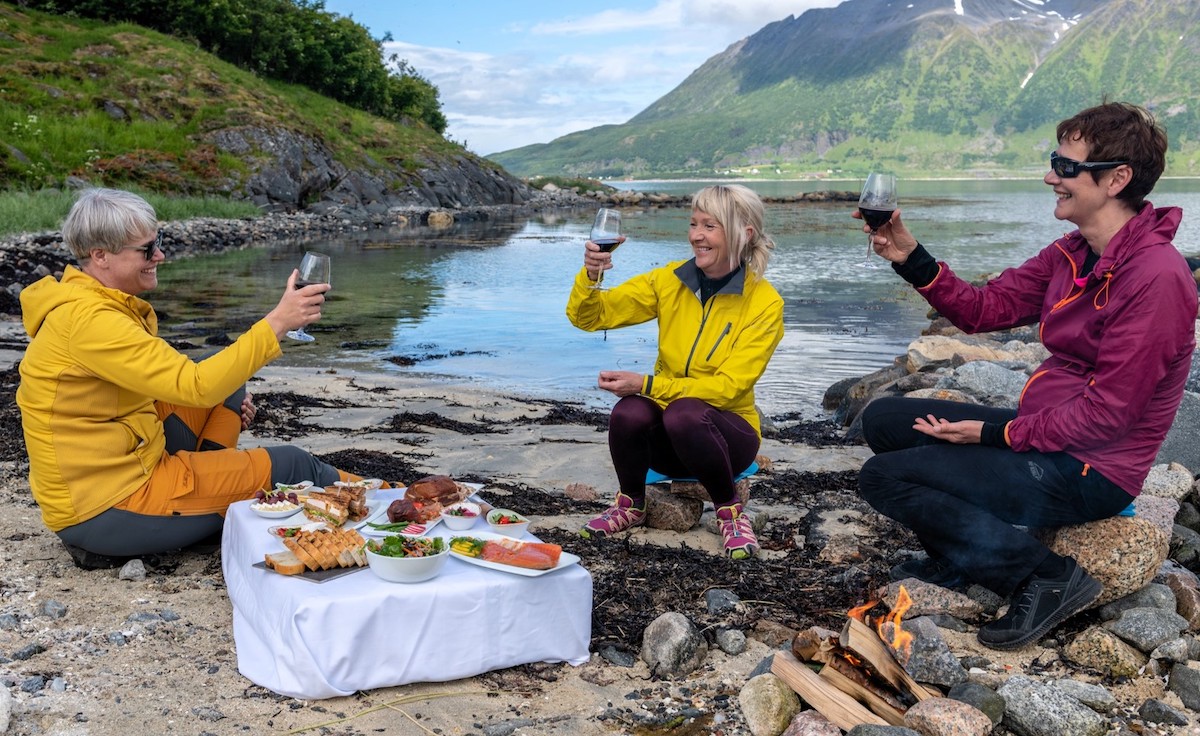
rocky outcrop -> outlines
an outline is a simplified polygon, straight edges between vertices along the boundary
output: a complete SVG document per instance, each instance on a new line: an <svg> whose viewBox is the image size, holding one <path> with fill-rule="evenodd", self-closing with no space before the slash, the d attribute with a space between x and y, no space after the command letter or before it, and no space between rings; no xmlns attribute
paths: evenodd
<svg viewBox="0 0 1200 736"><path fill-rule="evenodd" d="M249 168L241 182L229 182L227 194L246 198L267 211L292 211L305 209L321 215L360 210L372 215L414 208L443 208L456 209L485 206L526 204L538 195L531 187L497 167L467 153L442 157L427 156L416 168L397 163L366 160L351 167L336 158L334 152L319 139L282 127L241 126L209 132L203 140L218 150L239 157Z"/></svg>

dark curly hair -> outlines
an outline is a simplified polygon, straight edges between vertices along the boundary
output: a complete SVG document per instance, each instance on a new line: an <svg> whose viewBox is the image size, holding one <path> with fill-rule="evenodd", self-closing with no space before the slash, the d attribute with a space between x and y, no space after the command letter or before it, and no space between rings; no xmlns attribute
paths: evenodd
<svg viewBox="0 0 1200 736"><path fill-rule="evenodd" d="M1089 146L1089 161L1126 161L1133 171L1131 180L1117 196L1131 206L1135 212L1141 208L1165 168L1168 143L1166 131L1145 108L1132 104L1105 100L1102 104L1082 111L1058 124L1056 132L1058 140L1081 140ZM1092 171L1091 175L1097 182L1102 172Z"/></svg>

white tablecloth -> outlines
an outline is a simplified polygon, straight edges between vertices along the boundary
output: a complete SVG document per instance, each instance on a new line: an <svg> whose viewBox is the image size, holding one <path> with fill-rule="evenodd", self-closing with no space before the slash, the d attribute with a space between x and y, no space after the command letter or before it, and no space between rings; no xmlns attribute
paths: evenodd
<svg viewBox="0 0 1200 736"><path fill-rule="evenodd" d="M233 626L239 672L257 684L292 698L315 699L348 695L356 691L414 683L447 681L532 662L568 662L576 666L587 661L591 629L592 585L590 574L578 563L535 578L481 568L451 557L439 576L419 584L387 583L366 568L320 584L253 567L267 553L283 549L282 542L266 533L270 525L304 523L302 514L281 522L258 517L245 501L230 506L223 532L223 571L233 609ZM453 534L441 524L430 533L448 537ZM378 491L385 502L399 495L399 491ZM474 530L487 531L481 521Z"/></svg>

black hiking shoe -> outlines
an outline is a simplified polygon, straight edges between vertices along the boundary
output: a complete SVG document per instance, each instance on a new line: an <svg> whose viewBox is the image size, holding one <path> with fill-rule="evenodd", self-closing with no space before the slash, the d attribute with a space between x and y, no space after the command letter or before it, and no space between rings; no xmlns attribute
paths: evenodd
<svg viewBox="0 0 1200 736"><path fill-rule="evenodd" d="M966 586L968 582L964 574L957 568L942 560L929 557L912 558L895 566L889 572L890 580L898 581L910 578L914 578L926 583L946 588L957 588Z"/></svg>
<svg viewBox="0 0 1200 736"><path fill-rule="evenodd" d="M79 547L62 542L76 567L85 570L111 569L123 566L131 558L123 557L113 557L94 553Z"/></svg>
<svg viewBox="0 0 1200 736"><path fill-rule="evenodd" d="M1060 576L1053 578L1034 577L1011 597L1008 609L1004 616L980 628L976 637L983 644L991 648L1003 650L1020 648L1042 637L1062 621L1083 610L1099 596L1102 590L1101 583L1086 573L1074 559L1067 557L1067 571Z"/></svg>

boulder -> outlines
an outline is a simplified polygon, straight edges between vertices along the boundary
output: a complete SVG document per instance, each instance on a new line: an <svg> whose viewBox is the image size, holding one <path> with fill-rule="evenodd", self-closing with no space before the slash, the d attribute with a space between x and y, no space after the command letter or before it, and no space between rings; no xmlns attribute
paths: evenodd
<svg viewBox="0 0 1200 736"><path fill-rule="evenodd" d="M1072 557L1090 574L1102 583L1104 590L1091 607L1097 607L1126 596L1149 583L1167 558L1170 536L1150 521L1136 517L1112 517L1106 519L1054 529L1035 530L1033 534L1057 554Z"/></svg>

